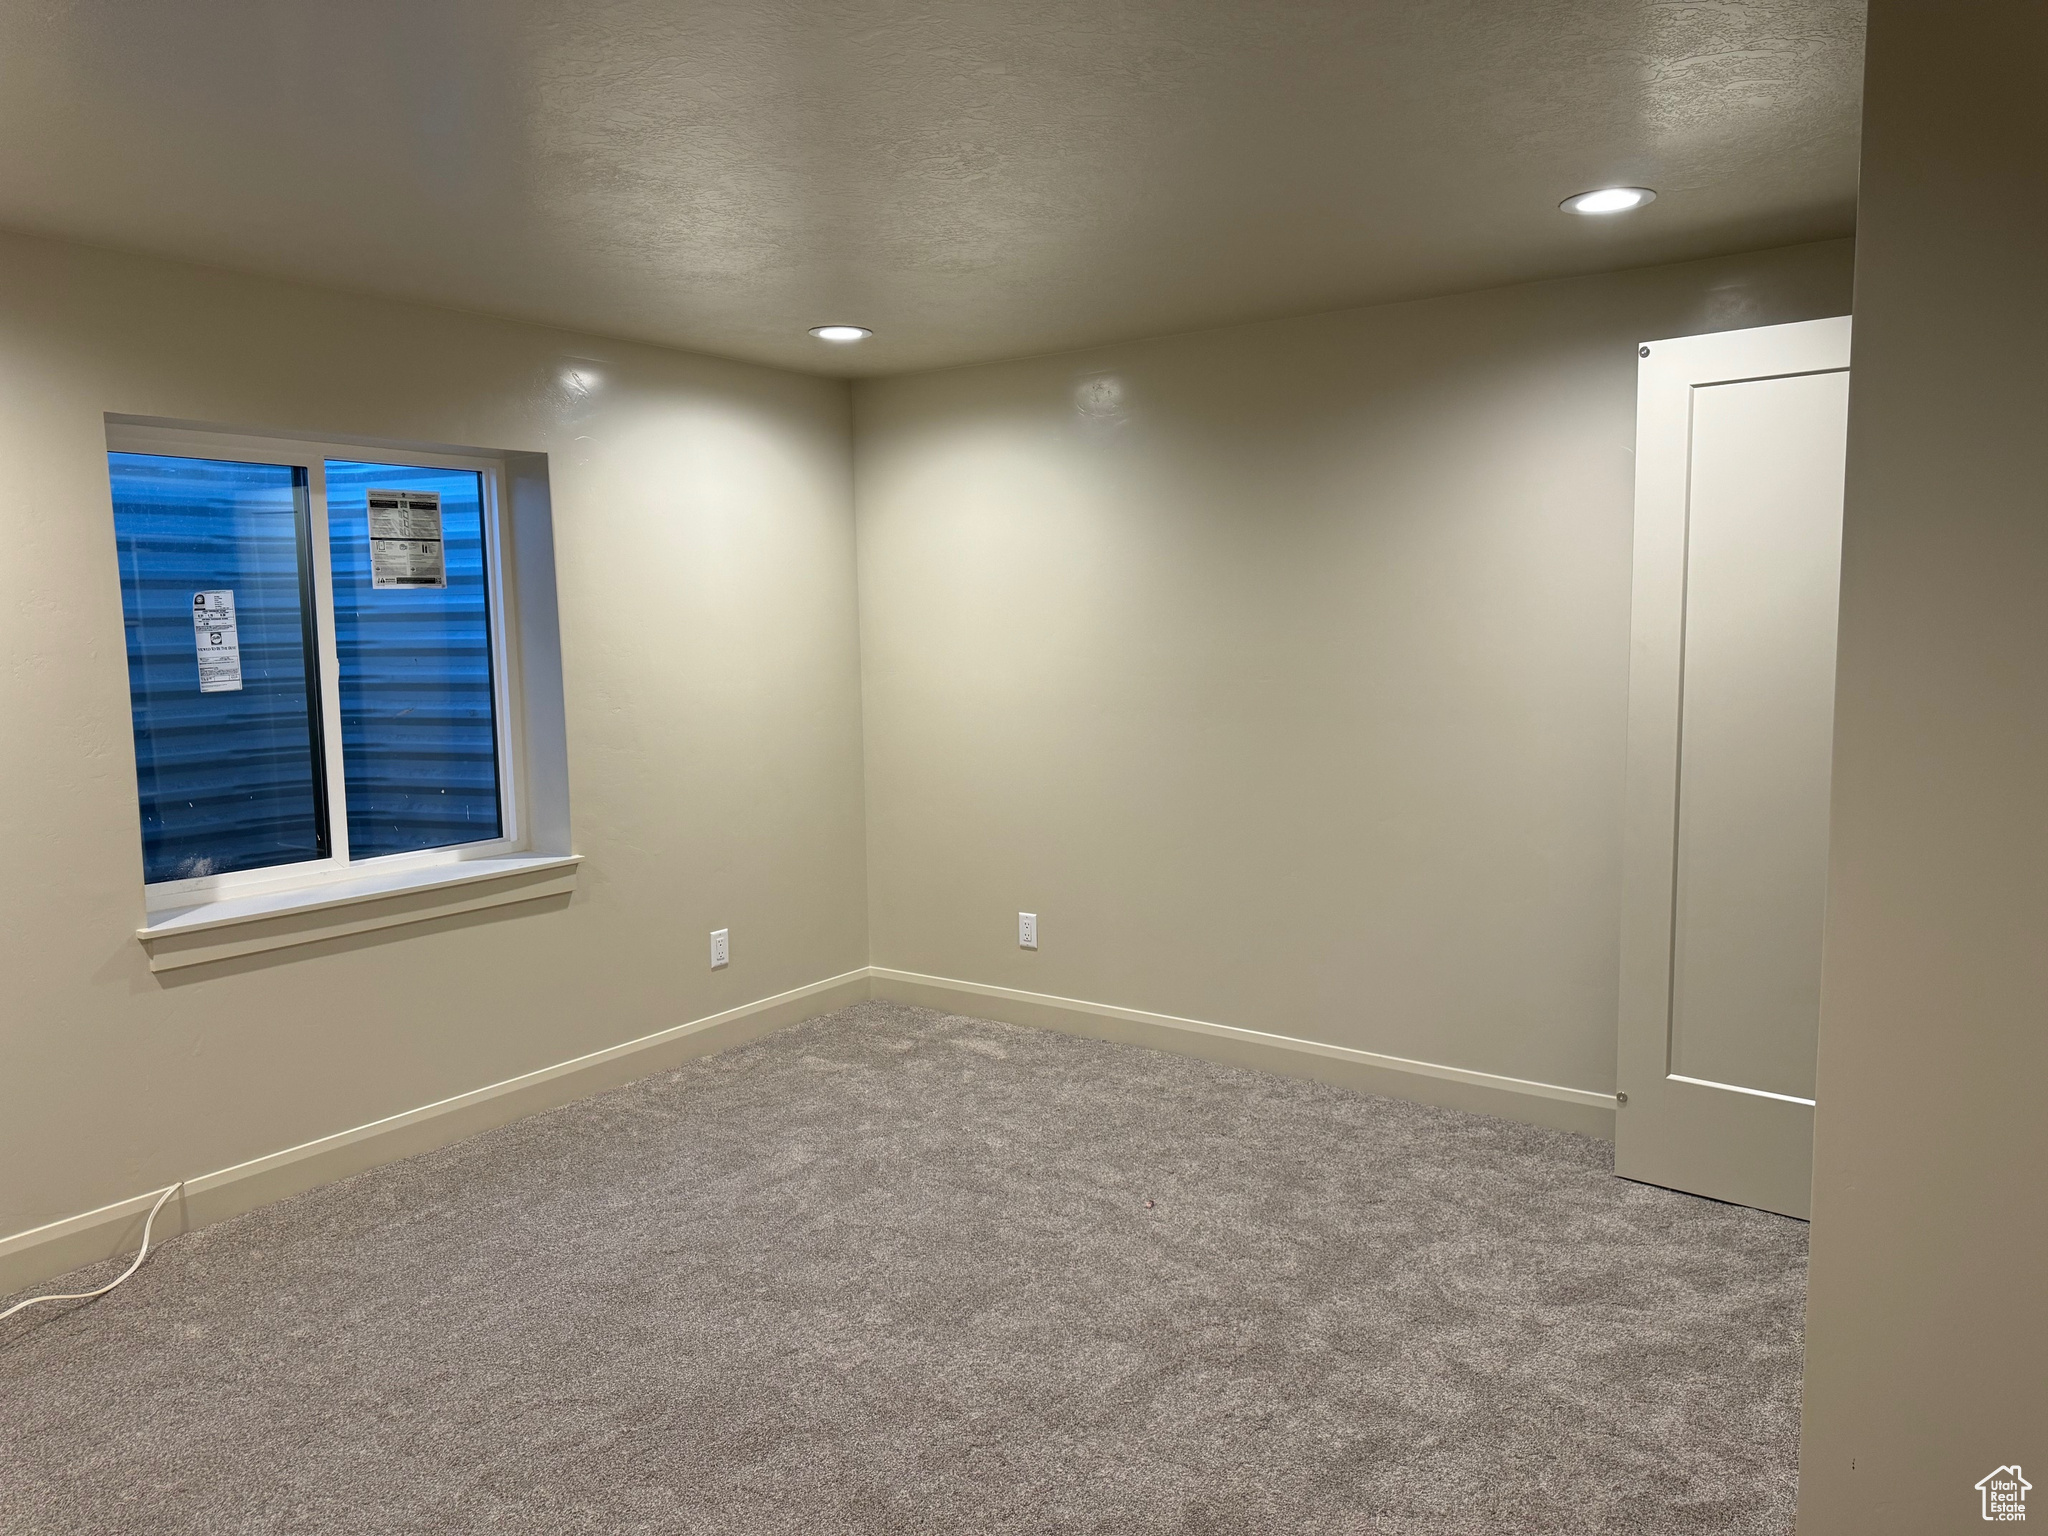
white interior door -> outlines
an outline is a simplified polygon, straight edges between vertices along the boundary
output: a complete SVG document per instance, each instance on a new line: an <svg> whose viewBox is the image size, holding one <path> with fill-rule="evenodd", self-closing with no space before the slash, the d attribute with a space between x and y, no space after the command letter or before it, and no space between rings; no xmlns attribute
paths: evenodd
<svg viewBox="0 0 2048 1536"><path fill-rule="evenodd" d="M1850 324L1843 318L1649 343L1639 359L1635 567L1625 866L1616 1169L1622 1176L1801 1217L1809 1215L1815 1056L1824 914Z"/></svg>

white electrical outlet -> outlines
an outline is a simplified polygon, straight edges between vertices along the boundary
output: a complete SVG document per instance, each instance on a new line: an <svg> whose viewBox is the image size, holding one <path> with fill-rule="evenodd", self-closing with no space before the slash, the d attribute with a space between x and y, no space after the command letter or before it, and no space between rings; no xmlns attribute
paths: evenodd
<svg viewBox="0 0 2048 1536"><path fill-rule="evenodd" d="M1038 949L1038 919L1035 913L1019 912L1018 917L1018 943L1021 948L1033 950Z"/></svg>
<svg viewBox="0 0 2048 1536"><path fill-rule="evenodd" d="M710 937L711 969L724 968L729 962L729 945L728 930L723 928L711 932Z"/></svg>

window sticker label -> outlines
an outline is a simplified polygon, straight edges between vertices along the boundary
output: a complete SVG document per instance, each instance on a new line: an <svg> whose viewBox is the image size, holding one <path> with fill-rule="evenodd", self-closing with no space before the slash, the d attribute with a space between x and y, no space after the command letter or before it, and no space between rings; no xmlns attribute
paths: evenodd
<svg viewBox="0 0 2048 1536"><path fill-rule="evenodd" d="M242 691L243 685L233 590L195 592L193 600L193 615L200 692L207 693Z"/></svg>
<svg viewBox="0 0 2048 1536"><path fill-rule="evenodd" d="M368 519L373 589L416 588L447 588L444 556L442 517L439 492L370 489L367 493Z"/></svg>

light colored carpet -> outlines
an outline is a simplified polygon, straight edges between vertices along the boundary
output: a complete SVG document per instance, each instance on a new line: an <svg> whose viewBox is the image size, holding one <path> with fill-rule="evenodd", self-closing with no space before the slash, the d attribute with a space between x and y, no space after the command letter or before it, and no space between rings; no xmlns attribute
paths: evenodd
<svg viewBox="0 0 2048 1536"><path fill-rule="evenodd" d="M1550 1533L1780 1533L1788 1528L1795 1468L1805 1250L1801 1223L1615 1180L1601 1142L1163 1055L870 1002L635 1085L173 1240L128 1285L95 1304L34 1310L0 1326L0 1531L31 1533L879 1532Z"/></svg>

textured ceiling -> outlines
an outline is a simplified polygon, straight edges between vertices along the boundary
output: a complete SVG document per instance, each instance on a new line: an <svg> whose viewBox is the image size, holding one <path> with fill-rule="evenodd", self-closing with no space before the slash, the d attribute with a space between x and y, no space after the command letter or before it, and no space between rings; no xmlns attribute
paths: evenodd
<svg viewBox="0 0 2048 1536"><path fill-rule="evenodd" d="M878 373L1849 233L1853 219L1863 6L1855 0L1466 0L478 0L0 0L0 225L821 371ZM1558 214L1561 196L1604 183L1648 183L1662 194L1651 208L1603 222ZM803 335L807 325L844 319L878 331L858 348L834 349Z"/></svg>

